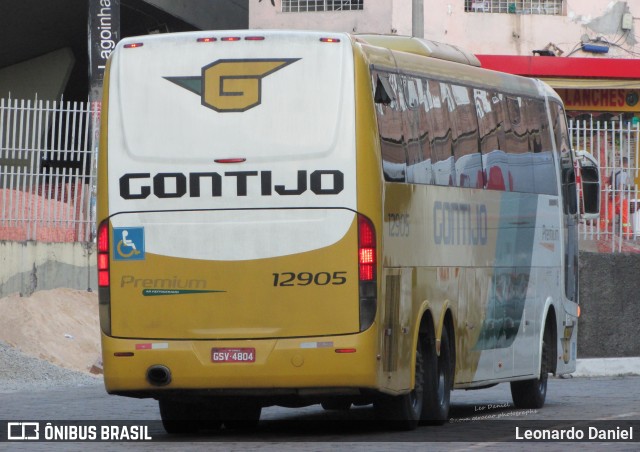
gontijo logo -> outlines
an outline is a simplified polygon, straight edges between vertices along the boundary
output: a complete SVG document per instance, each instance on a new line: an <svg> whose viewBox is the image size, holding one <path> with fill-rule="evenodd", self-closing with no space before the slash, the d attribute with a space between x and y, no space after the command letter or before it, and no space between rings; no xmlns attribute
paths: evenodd
<svg viewBox="0 0 640 452"><path fill-rule="evenodd" d="M243 112L261 104L262 79L267 76L299 60L299 58L289 59L224 59L218 60L202 68L201 76L173 77L163 77L166 79L192 92L201 96L201 104L221 113L230 112Z"/></svg>

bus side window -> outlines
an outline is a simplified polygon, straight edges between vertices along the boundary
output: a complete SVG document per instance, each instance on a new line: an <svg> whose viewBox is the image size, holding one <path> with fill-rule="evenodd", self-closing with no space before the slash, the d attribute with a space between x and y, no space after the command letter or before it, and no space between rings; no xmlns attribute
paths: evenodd
<svg viewBox="0 0 640 452"><path fill-rule="evenodd" d="M407 139L407 182L411 183L426 184L431 184L432 180L431 155L430 130L427 118L428 113L431 107L428 97L425 92L425 86L427 82L422 79L414 77L407 77L405 86L407 98L409 101L409 105L405 114L405 127Z"/></svg>
<svg viewBox="0 0 640 452"><path fill-rule="evenodd" d="M533 177L534 191L538 193L552 195L557 195L557 180L553 157L553 151L552 138L550 134L549 125L545 119L539 122L540 126L540 130L532 130L533 148ZM538 118L547 118L544 100L532 100L530 102L530 109L529 113L534 115Z"/></svg>
<svg viewBox="0 0 640 452"><path fill-rule="evenodd" d="M484 155L494 150L499 149L498 136L498 123L494 106L498 102L498 98L494 94L484 90L478 89L474 89L474 99L478 124L480 144L480 150Z"/></svg>
<svg viewBox="0 0 640 452"><path fill-rule="evenodd" d="M511 182L509 179L509 167L506 153L507 145L507 138L511 132L511 128L505 103L505 96L498 93L492 93L491 98L491 107L494 115L495 127L495 139L491 141L497 144L498 147L483 149L483 164L485 175L485 188L493 190L511 191Z"/></svg>
<svg viewBox="0 0 640 452"><path fill-rule="evenodd" d="M506 150L507 154L509 178L511 186L511 191L530 193L534 192L533 159L533 152L530 134L530 125L539 121L539 118L535 118L528 110L527 98L519 97L506 96L506 103L511 129L507 141L507 146Z"/></svg>
<svg viewBox="0 0 640 452"><path fill-rule="evenodd" d="M402 109L403 101L397 74L387 73L373 73L373 80L375 106L378 128L384 176L386 181L401 182L406 182L406 163L402 117Z"/></svg>
<svg viewBox="0 0 640 452"><path fill-rule="evenodd" d="M576 215L578 210L576 179L571 149L570 147L568 130L563 108L557 103L553 102L551 106L552 114L554 117L554 125L556 145L559 154L561 169L561 176L564 214Z"/></svg>
<svg viewBox="0 0 640 452"><path fill-rule="evenodd" d="M455 108L453 115L453 144L455 160L455 170L456 178L455 185L468 188L481 188L485 185L482 169L482 159L479 147L478 122L472 90L465 86L451 85Z"/></svg>
<svg viewBox="0 0 640 452"><path fill-rule="evenodd" d="M435 81L428 81L428 89L434 104L429 116L432 132L431 136L432 166L434 185L450 186L455 185L455 174L453 150L453 130L452 119L455 106L450 86L447 83Z"/></svg>

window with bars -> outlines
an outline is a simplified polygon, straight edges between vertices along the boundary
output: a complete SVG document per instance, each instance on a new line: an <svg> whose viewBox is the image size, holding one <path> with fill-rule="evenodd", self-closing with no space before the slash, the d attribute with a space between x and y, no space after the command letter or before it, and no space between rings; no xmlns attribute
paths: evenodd
<svg viewBox="0 0 640 452"><path fill-rule="evenodd" d="M564 0L465 0L465 11L479 13L500 13L523 14L556 15L563 15L563 4Z"/></svg>
<svg viewBox="0 0 640 452"><path fill-rule="evenodd" d="M364 0L282 0L282 12L311 12L334 11L342 11L363 10L363 6Z"/></svg>

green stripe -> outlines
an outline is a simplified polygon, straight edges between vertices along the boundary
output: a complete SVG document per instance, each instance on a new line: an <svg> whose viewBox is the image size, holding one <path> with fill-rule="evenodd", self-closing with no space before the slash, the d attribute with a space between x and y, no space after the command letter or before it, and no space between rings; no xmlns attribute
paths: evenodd
<svg viewBox="0 0 640 452"><path fill-rule="evenodd" d="M146 289L142 291L143 296L159 296L182 295L192 294L211 293L223 293L226 291L216 290L190 290L168 289Z"/></svg>

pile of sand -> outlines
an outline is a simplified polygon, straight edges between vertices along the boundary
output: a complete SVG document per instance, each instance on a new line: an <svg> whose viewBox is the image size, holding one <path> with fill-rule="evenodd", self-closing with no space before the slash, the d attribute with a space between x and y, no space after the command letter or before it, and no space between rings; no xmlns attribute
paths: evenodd
<svg viewBox="0 0 640 452"><path fill-rule="evenodd" d="M89 372L93 366L100 362L100 335L97 293L63 288L36 292L29 297L20 297L18 293L0 299L0 339L28 355L45 360L62 367L78 371Z"/></svg>

